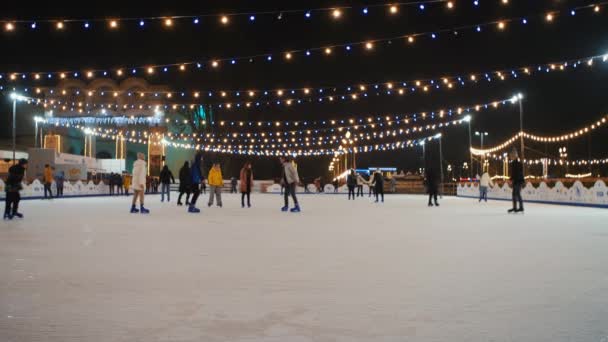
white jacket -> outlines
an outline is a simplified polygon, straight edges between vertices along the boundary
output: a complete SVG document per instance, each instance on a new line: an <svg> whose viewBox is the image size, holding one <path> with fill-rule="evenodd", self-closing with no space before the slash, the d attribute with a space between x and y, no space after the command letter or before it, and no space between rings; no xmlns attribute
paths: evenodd
<svg viewBox="0 0 608 342"><path fill-rule="evenodd" d="M288 184L295 183L299 183L299 177L297 171L294 166L292 162L287 162L283 164L284 172L284 174Z"/></svg>
<svg viewBox="0 0 608 342"><path fill-rule="evenodd" d="M486 171L481 177L479 183L480 187L485 187L492 186L494 185L489 174Z"/></svg>
<svg viewBox="0 0 608 342"><path fill-rule="evenodd" d="M146 184L147 169L147 165L145 161L139 159L134 162L133 167L132 188L135 190L145 190Z"/></svg>

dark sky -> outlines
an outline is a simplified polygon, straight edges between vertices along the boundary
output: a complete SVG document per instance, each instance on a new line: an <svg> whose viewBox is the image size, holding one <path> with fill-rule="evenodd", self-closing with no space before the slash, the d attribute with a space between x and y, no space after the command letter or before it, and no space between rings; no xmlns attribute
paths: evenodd
<svg viewBox="0 0 608 342"><path fill-rule="evenodd" d="M223 67L216 71L205 71L149 77L150 82L188 89L224 89L311 87L440 77L446 74L457 74L537 64L608 53L607 7L594 16L589 9L579 11L575 17L563 13L550 25L540 19L550 10L564 10L598 1L577 1L511 0L508 6L501 5L499 0L480 0L480 6L473 6L473 0L455 0L456 8L449 12L444 5L428 5L423 13L414 6L400 6L399 15L388 16L385 7L371 7L368 15L362 16L360 7L344 11L342 19L336 22L326 13L316 13L308 20L300 13L283 15L283 20L276 19L281 9L304 9L348 4L356 6L385 3L378 1L356 2L300 1L208 1L190 5L168 0L165 5L103 2L82 2L70 5L57 1L43 5L29 1L14 2L2 5L2 17L8 19L138 17L257 11L273 11L272 15L258 15L253 25L245 17L233 18L227 27L219 26L217 17L204 18L196 27L190 20L178 21L170 31L150 22L145 29L139 29L135 22L121 24L120 30L112 33L103 22L86 31L78 24L71 24L61 34L42 22L34 32L24 23L12 34L0 33L0 72L14 71L107 68L122 66L172 63L181 61L271 53L277 54L290 50L394 36L486 22L499 19L521 16L529 18L529 25L510 24L503 33L489 27L479 34L469 30L458 35L444 34L435 39L421 38L411 47L401 40L377 45L372 53L356 48L348 54L342 52L327 56L298 57L288 63L278 58L270 64L262 60ZM375 97L355 102L338 102L334 104L306 104L289 107L273 106L244 110L216 110L217 119L256 120L295 120L367 116L371 114L404 113L435 110L507 97L520 91L525 94L525 130L538 134L557 134L572 130L595 120L606 112L606 78L608 66L596 64L595 68L489 83L426 94L412 94L401 97ZM501 142L518 131L518 111L514 105L475 115L472 129L490 132L485 145ZM420 151L402 151L395 153L359 154L359 166L396 166L400 168L414 169L421 166ZM463 127L444 130L445 160L450 163L461 163L468 159L467 129ZM572 159L586 159L589 155L589 139L569 143ZM9 136L9 101L4 99L0 112L2 147ZM604 157L606 129L592 136L591 156ZM327 158L314 158L303 163L311 175L326 172ZM547 146L549 152L555 156L558 145ZM20 132L24 137L34 131L29 128Z"/></svg>

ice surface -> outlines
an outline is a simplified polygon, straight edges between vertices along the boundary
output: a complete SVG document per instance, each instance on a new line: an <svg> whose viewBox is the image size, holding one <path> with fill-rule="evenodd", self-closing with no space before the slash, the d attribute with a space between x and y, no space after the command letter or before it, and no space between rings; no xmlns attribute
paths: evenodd
<svg viewBox="0 0 608 342"><path fill-rule="evenodd" d="M0 223L0 342L240 341L497 341L581 341L608 342L608 210L529 204L525 215L507 215L508 202L479 203L471 199L445 198L439 208L426 208L426 198L419 196L387 196L385 204L372 204L368 198L348 202L345 195L300 195L302 214L281 213L282 199L279 195L252 194L252 209L240 209L240 198L224 193L224 208L206 208L206 196L201 197L202 215L186 214L186 207L176 207L174 202L161 204L158 196L146 197L151 216L129 215L129 198L95 198L21 202L25 220Z"/></svg>

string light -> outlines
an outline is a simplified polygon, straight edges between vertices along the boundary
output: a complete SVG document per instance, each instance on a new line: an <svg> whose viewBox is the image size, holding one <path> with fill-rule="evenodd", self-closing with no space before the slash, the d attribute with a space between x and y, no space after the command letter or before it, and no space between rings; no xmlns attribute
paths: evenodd
<svg viewBox="0 0 608 342"><path fill-rule="evenodd" d="M224 16L226 15L222 16L220 20L222 24L226 25L226 23L227 25L229 21L228 16Z"/></svg>
<svg viewBox="0 0 608 342"><path fill-rule="evenodd" d="M518 141L522 136L526 139L544 143L554 143L566 141L580 137L589 134L598 128L605 125L607 122L608 114L592 124L572 132L563 135L555 136L542 136L530 134L525 132L521 132L499 145L491 148L479 149L471 148L471 153L475 155L487 155L498 151L503 150Z"/></svg>
<svg viewBox="0 0 608 342"><path fill-rule="evenodd" d="M416 37L426 37L430 38L435 37L442 33L451 33L473 29L484 26L497 25L502 22L505 27L511 22L517 22L523 19L516 16L516 18L504 19L497 21L491 21L480 24L462 26L455 28L448 28L436 31L412 33L398 36L374 39L373 42L376 44L382 43L389 44L397 39L406 39L409 44L413 43ZM294 50L288 51L293 58L297 52L308 56L316 51L324 51L326 55L332 54L332 48L358 46L364 47L370 40L354 42L346 44L335 44L328 46ZM270 56L271 54L232 57L227 57L209 61L216 69L218 64L213 62L246 60L251 61L262 56ZM170 64L154 65L157 67L162 67L166 68L177 67L181 65L189 65L196 64L200 69L204 70L200 61L193 61L189 62L183 62ZM553 20L553 16L561 11L553 11L546 15ZM576 7L576 9L592 8L596 5L586 5L584 6ZM136 66L129 68L135 72L139 69L141 69L145 66ZM173 23L172 18L166 18L165 22ZM57 25L63 27L63 21L59 21ZM51 71L50 74L54 74L58 72ZM18 73L21 75L29 73Z"/></svg>
<svg viewBox="0 0 608 342"><path fill-rule="evenodd" d="M310 93L322 93L323 95L316 98L321 103L330 97L342 99L346 96L350 97L356 88L365 97L372 95L381 96L401 95L418 91L424 91L426 86L426 92L452 89L455 85L460 87L485 84L494 81L503 81L515 79L522 76L534 77L544 75L549 71L560 72L581 70L580 66L593 67L595 61L604 62L608 61L608 54L565 61L540 64L534 67L526 66L503 70L482 71L467 75L452 75L435 78L426 78L422 80L405 80L394 82L375 83L371 82L354 85L336 85L310 89ZM235 107L243 106L250 107L238 97L242 93L248 93L250 98L254 98L254 94L261 99L266 98L270 99L278 89L240 90L224 91ZM215 90L193 90L184 89L173 91L140 91L142 97L147 96L154 99L158 94L163 95L170 92L180 94L182 98L194 98L195 93L207 94L210 98L219 92ZM292 88L285 90L286 93L295 94L305 92L308 87ZM63 90L60 88L43 88L48 97ZM83 93L89 90L85 88L80 89L76 88L70 90L70 97L78 96L77 92ZM308 97L300 98L296 97L289 99L297 103L313 99ZM379 90L380 85L390 90L394 88L398 92L384 92ZM11 74L8 81L14 81L18 78L19 74ZM132 96L129 91L118 91L124 96ZM67 73L62 73L58 76L63 79L67 77ZM155 68L150 66L146 68L146 74ZM34 79L40 79L40 74L34 74ZM123 72L120 68L116 75L121 76ZM95 91L95 95L104 95L99 91ZM27 92L28 87L19 91ZM103 74L106 72L98 71L97 73ZM341 96L339 92L346 92ZM390 83L393 88L388 88ZM186 103L189 105L198 103ZM209 104L209 100L204 102ZM221 102L218 107L222 107Z"/></svg>

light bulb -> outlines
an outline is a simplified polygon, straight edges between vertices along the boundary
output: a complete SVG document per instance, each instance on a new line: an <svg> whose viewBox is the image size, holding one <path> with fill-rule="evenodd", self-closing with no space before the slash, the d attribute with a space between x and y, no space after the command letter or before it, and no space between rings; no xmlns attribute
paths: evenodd
<svg viewBox="0 0 608 342"><path fill-rule="evenodd" d="M228 24L229 20L227 16L222 16L220 20L223 25Z"/></svg>

